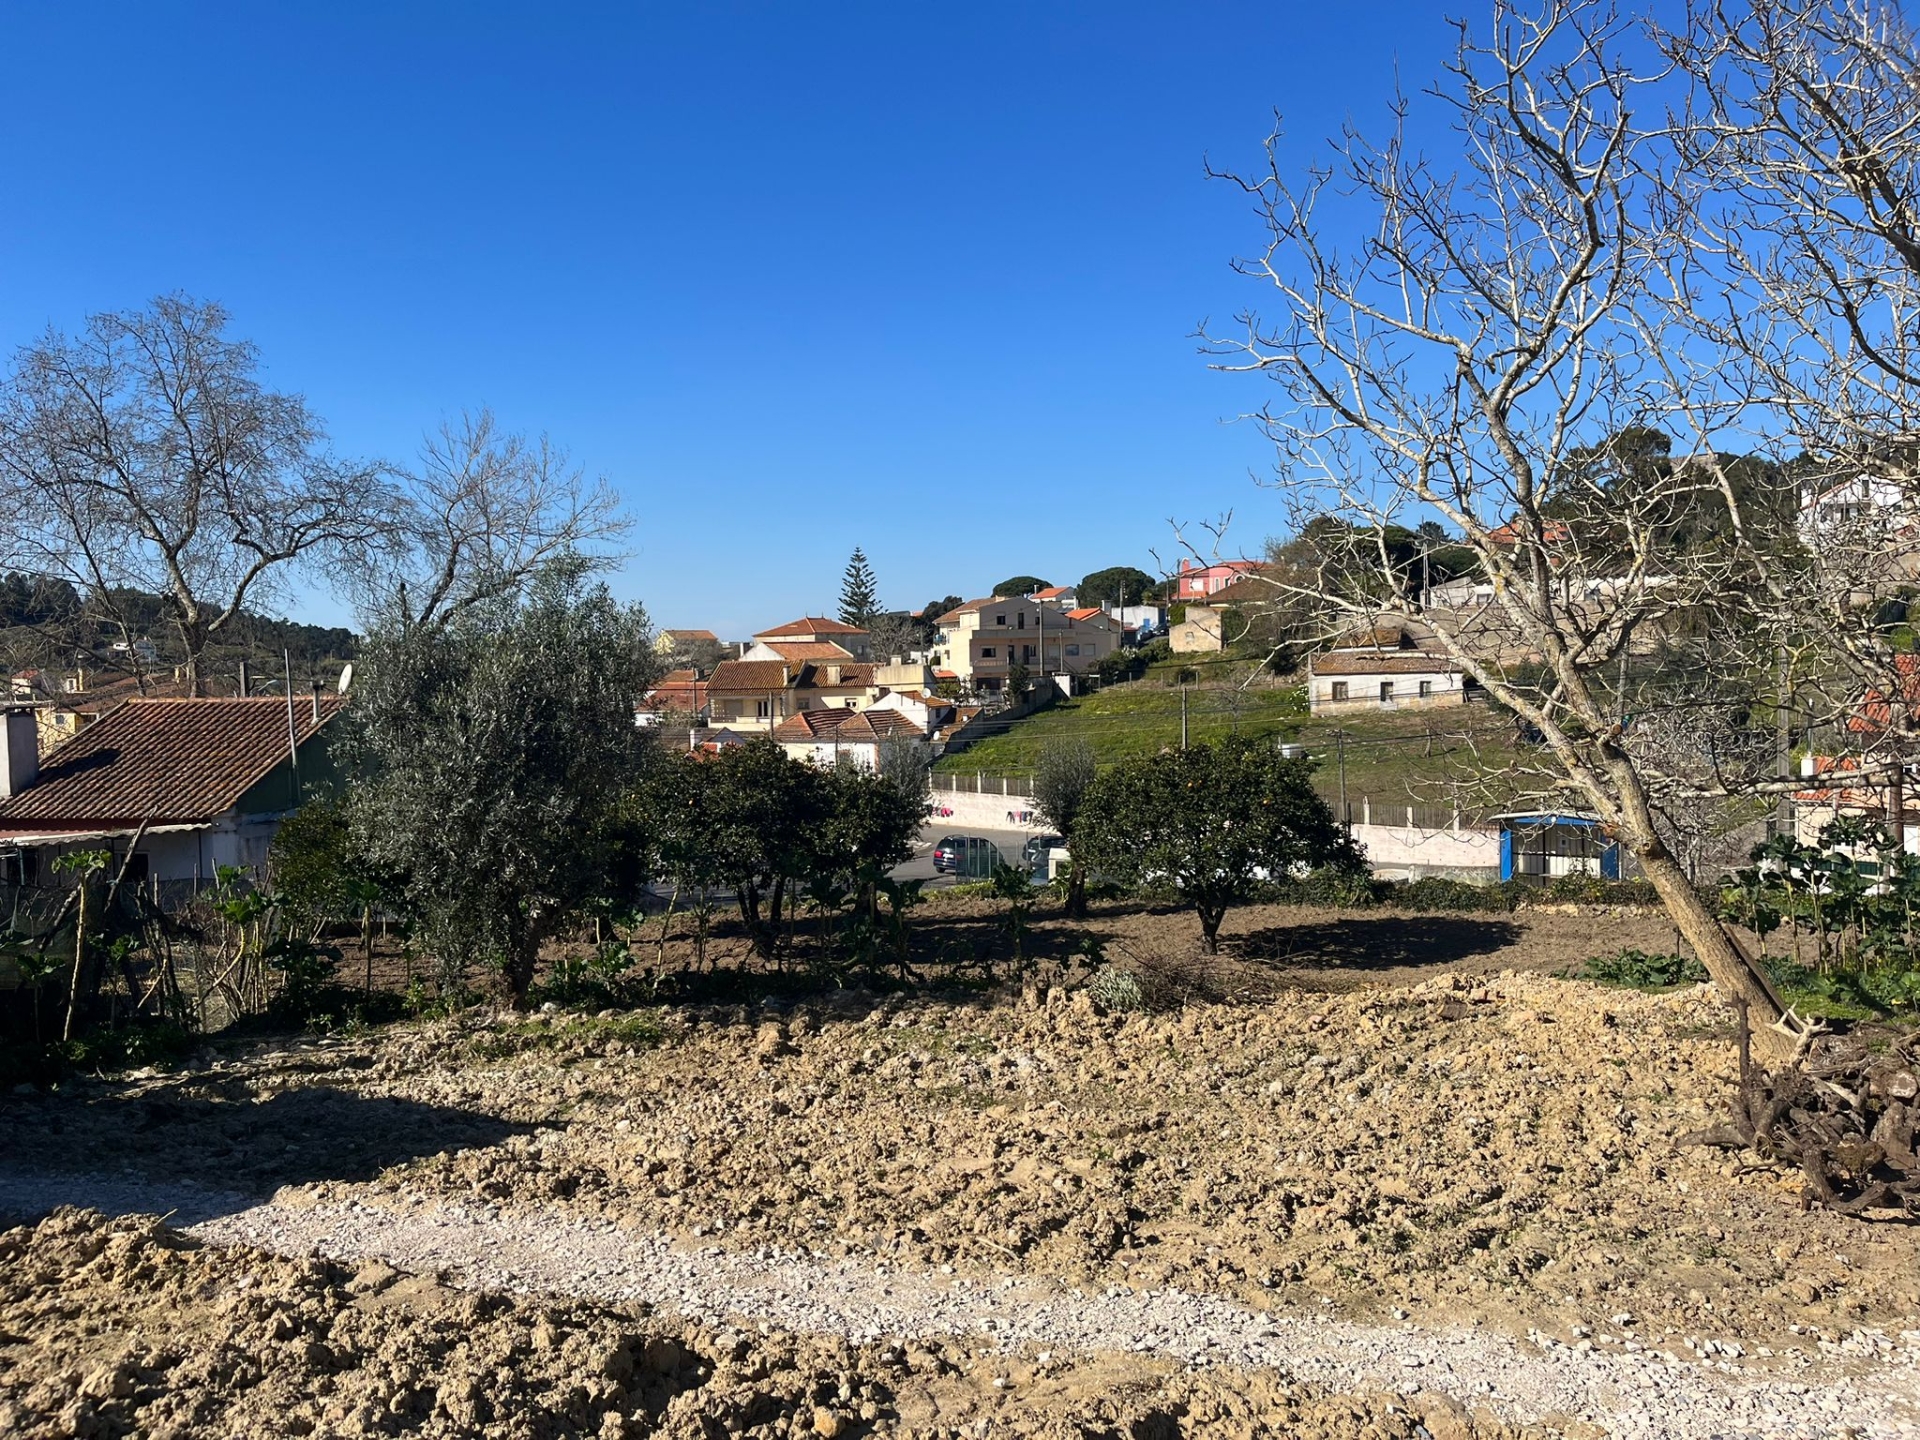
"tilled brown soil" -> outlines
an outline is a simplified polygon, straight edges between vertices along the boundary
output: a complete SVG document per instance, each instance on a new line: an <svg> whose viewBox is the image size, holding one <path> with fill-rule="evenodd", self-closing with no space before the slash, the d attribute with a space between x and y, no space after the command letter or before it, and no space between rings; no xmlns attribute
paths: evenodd
<svg viewBox="0 0 1920 1440"><path fill-rule="evenodd" d="M1910 1329L1920 1311L1920 1233L1800 1210L1798 1177L1673 1142L1725 1109L1734 1061L1727 1014L1704 987L1653 997L1527 973L1626 945L1665 949L1661 923L1634 916L1403 917L1364 936L1371 974L1341 958L1376 918L1280 911L1239 917L1237 953L1202 971L1144 917L1112 917L1115 963L1139 963L1195 998L1171 1014L1102 1015L1084 994L1040 985L997 997L902 998L839 991L793 1005L683 1007L595 1017L486 1011L377 1033L237 1048L183 1071L0 1101L0 1154L48 1170L137 1175L269 1195L398 1204L436 1198L577 1213L747 1252L766 1246L980 1275L1015 1272L1132 1289L1172 1286L1287 1311L1548 1333L1572 1341L1766 1355L1866 1328ZM574 1434L608 1423L691 1427L709 1402L767 1435L809 1426L828 1379L832 1417L929 1434L993 1418L996 1433L1141 1435L1183 1433L1418 1434L1403 1401L1345 1400L1265 1378L1177 1371L1156 1360L1085 1357L1004 1391L963 1348L908 1365L818 1339L749 1336L739 1357L708 1332L649 1330L653 1317L512 1301L487 1322L397 1311L348 1368L371 1374L445 1433ZM255 1305L223 1267L253 1267L307 1307L300 1332L318 1341L371 1304L326 1267L174 1249L158 1232L137 1243L144 1259L63 1296L62 1270L99 1225L67 1220L70 1231L7 1238L30 1278L6 1282L0 1393L26 1433L61 1433L53 1400L92 1374L109 1347L174 1306ZM246 1386L220 1379L212 1356L244 1353L212 1319L164 1338L187 1358L135 1365L130 1395L175 1408L258 1393L280 1407L309 1394L320 1429L340 1352L255 1367ZM620 1380L620 1395L544 1389L533 1339L540 1315L597 1348L616 1334L668 1335L720 1378ZM441 1405L439 1375L468 1377L497 1420L461 1419ZM1477 1434L1470 1417L1428 1416L1430 1433ZM491 1304L447 1293L448 1316ZM359 1378L339 1392L375 1404Z"/></svg>
<svg viewBox="0 0 1920 1440"><path fill-rule="evenodd" d="M684 1325L637 1305L619 1309L465 1292L373 1262L351 1270L320 1260L284 1260L243 1249L199 1246L151 1218L113 1219L66 1209L33 1226L0 1233L0 1434L34 1440L138 1435L163 1440L211 1437L412 1435L516 1437L966 1435L1126 1437L1190 1433L1405 1440L1424 1434L1468 1439L1550 1434L1509 1428L1441 1400L1339 1395L1258 1372L1192 1371L1142 1357L991 1358L956 1343L858 1346L832 1339Z"/></svg>

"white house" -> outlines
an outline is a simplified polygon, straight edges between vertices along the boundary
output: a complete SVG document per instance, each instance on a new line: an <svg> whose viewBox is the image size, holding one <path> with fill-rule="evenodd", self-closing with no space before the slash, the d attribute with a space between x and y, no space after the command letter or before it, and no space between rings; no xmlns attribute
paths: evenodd
<svg viewBox="0 0 1920 1440"><path fill-rule="evenodd" d="M894 740L926 745L927 732L898 710L875 708L859 711L823 709L798 712L772 730L772 737L790 757L825 767L841 764L853 764L869 770L879 769L881 745Z"/></svg>
<svg viewBox="0 0 1920 1440"><path fill-rule="evenodd" d="M1479 697L1478 685L1458 664L1432 646L1432 641L1403 626L1387 624L1344 639L1341 643L1309 658L1309 703L1312 714L1383 708L1422 708L1461 705Z"/></svg>

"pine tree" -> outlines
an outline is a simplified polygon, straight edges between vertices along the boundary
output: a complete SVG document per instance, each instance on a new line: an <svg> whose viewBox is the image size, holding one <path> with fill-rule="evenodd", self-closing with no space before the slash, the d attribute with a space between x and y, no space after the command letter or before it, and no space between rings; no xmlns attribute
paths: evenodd
<svg viewBox="0 0 1920 1440"><path fill-rule="evenodd" d="M872 569L862 550L856 546L844 572L838 617L844 624L864 626L870 622L877 610L876 585Z"/></svg>

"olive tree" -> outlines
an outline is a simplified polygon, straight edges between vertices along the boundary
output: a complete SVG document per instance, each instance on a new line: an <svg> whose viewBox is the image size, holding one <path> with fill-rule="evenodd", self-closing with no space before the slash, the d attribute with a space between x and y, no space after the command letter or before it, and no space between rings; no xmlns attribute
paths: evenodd
<svg viewBox="0 0 1920 1440"><path fill-rule="evenodd" d="M1270 738L1230 736L1188 748L1128 759L1099 775L1086 790L1072 834L1076 860L1128 884L1170 884L1196 909L1206 952L1217 953L1219 928L1229 907L1251 900L1262 883L1282 878L1302 868L1359 866L1361 858L1328 807L1310 785L1311 761L1282 756Z"/></svg>
<svg viewBox="0 0 1920 1440"><path fill-rule="evenodd" d="M647 736L634 722L634 699L652 682L656 667L647 618L638 606L621 606L577 564L559 560L539 570L524 595L472 603L430 629L390 619L369 636L338 744L349 773L348 813L357 843L379 870L397 877L400 899L419 935L450 974L479 963L499 968L517 1004L525 1002L542 945L604 893L612 877L632 877L635 842L626 799L646 758Z"/></svg>
<svg viewBox="0 0 1920 1440"><path fill-rule="evenodd" d="M1092 746L1085 739L1055 741L1045 746L1040 753L1034 779L1034 798L1041 812L1068 842L1070 857L1065 913L1071 918L1084 918L1087 912L1085 889L1086 870L1075 837L1086 797L1096 777L1096 762Z"/></svg>

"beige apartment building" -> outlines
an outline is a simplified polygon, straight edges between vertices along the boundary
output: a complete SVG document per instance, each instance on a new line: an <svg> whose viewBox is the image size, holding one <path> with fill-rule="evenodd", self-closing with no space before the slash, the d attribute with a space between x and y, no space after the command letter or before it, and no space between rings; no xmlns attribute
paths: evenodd
<svg viewBox="0 0 1920 1440"><path fill-rule="evenodd" d="M1092 607L1064 612L1027 597L994 597L972 600L938 619L932 664L973 691L1000 691L1014 665L1023 666L1034 680L1053 674L1085 675L1120 646L1121 628L1101 610Z"/></svg>

